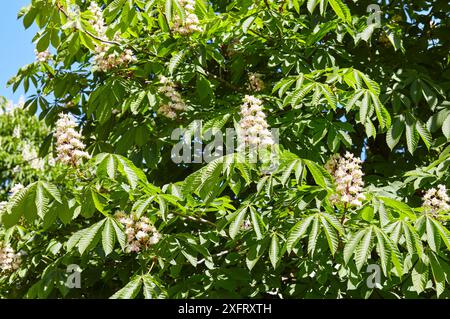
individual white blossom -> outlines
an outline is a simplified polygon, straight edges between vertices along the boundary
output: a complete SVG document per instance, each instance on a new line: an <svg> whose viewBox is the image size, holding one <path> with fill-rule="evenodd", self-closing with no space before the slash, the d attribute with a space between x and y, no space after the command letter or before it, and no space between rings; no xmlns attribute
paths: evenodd
<svg viewBox="0 0 450 319"><path fill-rule="evenodd" d="M18 192L25 188L22 184L19 183L14 185L13 186L10 191L10 196L11 198L15 196Z"/></svg>
<svg viewBox="0 0 450 319"><path fill-rule="evenodd" d="M6 206L7 208L8 203L7 201L0 201L0 213L5 210Z"/></svg>
<svg viewBox="0 0 450 319"><path fill-rule="evenodd" d="M183 35L187 35L191 34L195 32L203 32L203 29L200 25L198 17L195 13L195 7L196 3L195 0L179 0L179 3L185 12L185 20L183 24L182 18L178 15L174 16L174 24L173 28L175 32Z"/></svg>
<svg viewBox="0 0 450 319"><path fill-rule="evenodd" d="M36 50L35 49L36 60L37 62L41 62L41 63L50 61L52 59L52 55L48 49L47 50L40 52Z"/></svg>
<svg viewBox="0 0 450 319"><path fill-rule="evenodd" d="M77 125L72 117L67 114L61 113L57 122L56 123L56 133L55 131L56 142L57 160L65 164L70 164L75 166L79 163L82 158L90 158L90 155L84 151L85 146L83 142L81 141L82 137L80 133L75 129Z"/></svg>
<svg viewBox="0 0 450 319"><path fill-rule="evenodd" d="M4 245L0 243L0 271L8 273L16 270L20 267L21 261L21 256L20 254L15 252L9 245Z"/></svg>
<svg viewBox="0 0 450 319"><path fill-rule="evenodd" d="M364 185L362 178L364 174L361 169L361 159L348 152L343 157L339 155L333 155L325 165L325 167L329 173L333 176L336 187L336 192L330 199L332 203L343 203L346 207L349 206L361 207L362 203L365 199L365 195L362 193Z"/></svg>
<svg viewBox="0 0 450 319"><path fill-rule="evenodd" d="M245 219L247 220L244 220L241 226L241 230L246 231L246 230L250 230L252 227L252 225L249 219Z"/></svg>
<svg viewBox="0 0 450 319"><path fill-rule="evenodd" d="M256 92L262 91L265 87L264 81L262 79L262 75L258 73L249 73L249 89Z"/></svg>
<svg viewBox="0 0 450 319"><path fill-rule="evenodd" d="M423 197L423 206L426 213L429 213L435 216L439 213L449 211L450 209L449 201L450 201L447 191L446 187L440 183L437 188L432 188L427 191Z"/></svg>
<svg viewBox="0 0 450 319"><path fill-rule="evenodd" d="M175 84L166 77L161 75L159 79L162 85L159 89L159 92L163 94L167 98L168 102L161 105L157 112L173 120L176 118L178 113L186 110L186 105L183 100L180 94L177 90Z"/></svg>
<svg viewBox="0 0 450 319"><path fill-rule="evenodd" d="M268 124L266 120L266 116L262 109L262 101L259 99L252 96L246 95L240 113L242 117L239 123L240 130L239 131L240 148L248 146L253 147L263 147L270 146L274 144L273 136L269 130Z"/></svg>
<svg viewBox="0 0 450 319"><path fill-rule="evenodd" d="M122 52L112 51L111 53L112 44L104 42L95 45L95 54L93 60L93 71L106 72L120 66L127 66L136 60L136 59L131 50L127 49ZM107 28L103 16L103 12L96 2L91 2L89 9L93 14L93 17L90 21L99 38L107 40L106 32ZM119 41L120 39L117 35L114 40Z"/></svg>
<svg viewBox="0 0 450 319"><path fill-rule="evenodd" d="M36 149L34 149L31 145L27 143L23 148L22 151L22 157L24 161L29 163L30 167L37 170L43 170L45 165L45 163L43 159L39 158Z"/></svg>
<svg viewBox="0 0 450 319"><path fill-rule="evenodd" d="M119 212L114 215L120 223L124 225L125 229L125 233L127 236L127 244L126 248L127 252L139 252L148 248L153 245L157 244L161 238L161 235L147 217L136 218L133 214L128 216L123 212Z"/></svg>

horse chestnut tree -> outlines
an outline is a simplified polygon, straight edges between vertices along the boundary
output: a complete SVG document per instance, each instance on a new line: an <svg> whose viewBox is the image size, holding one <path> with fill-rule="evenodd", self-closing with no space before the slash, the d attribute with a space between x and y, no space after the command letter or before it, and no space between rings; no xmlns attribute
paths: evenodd
<svg viewBox="0 0 450 319"><path fill-rule="evenodd" d="M14 91L21 85L29 94L23 104L0 114L0 197L0 297L18 298L449 298L450 275L449 188L450 142L450 70L449 66L450 26L448 0L420 1L266 0L34 0L18 14L25 28L36 25L36 61L21 68L9 83ZM71 269L77 268L79 285L70 285ZM213 139L214 157L205 156ZM251 150L257 149L261 156L252 161ZM174 150L184 151L182 161ZM239 147L228 147L240 140ZM237 132L232 139L227 132Z"/></svg>

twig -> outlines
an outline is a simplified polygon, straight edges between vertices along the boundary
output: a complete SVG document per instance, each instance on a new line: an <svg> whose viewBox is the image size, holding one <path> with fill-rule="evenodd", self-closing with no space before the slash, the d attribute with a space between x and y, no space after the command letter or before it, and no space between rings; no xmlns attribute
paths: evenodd
<svg viewBox="0 0 450 319"><path fill-rule="evenodd" d="M120 43L115 41L109 40L104 39L97 36L93 34L89 31L85 30L83 30L86 34L95 39L101 42L109 44L113 44L118 46L122 45ZM67 18L70 18L69 14L66 12L59 2L58 0L56 3L58 10L64 14Z"/></svg>

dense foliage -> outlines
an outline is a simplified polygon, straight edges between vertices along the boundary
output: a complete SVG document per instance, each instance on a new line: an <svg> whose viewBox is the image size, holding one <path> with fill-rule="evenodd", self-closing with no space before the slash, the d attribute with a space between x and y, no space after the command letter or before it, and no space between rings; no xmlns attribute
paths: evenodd
<svg viewBox="0 0 450 319"><path fill-rule="evenodd" d="M18 14L26 28L36 23L37 61L24 67L9 81L14 89L35 87L23 106L0 116L1 197L17 182L26 186L15 190L1 209L0 256L0 290L1 297L133 298L266 297L299 298L449 298L450 275L449 201L446 187L450 186L450 23L448 1L379 1L378 7L369 1L317 0L210 1L198 0L34 0ZM235 127L248 143L270 148L272 157L258 162L240 161L241 149L209 161L190 160L179 163L171 152L181 138L171 138L175 128L184 128L182 141L199 132L206 145L211 128L216 137ZM24 142L39 148L43 167L30 168L22 154ZM79 289L67 286L70 264L81 268ZM278 128L278 144L274 144L268 128ZM376 264L381 273L374 277L370 269ZM18 126L26 137L14 137ZM191 143L198 146L198 136Z"/></svg>

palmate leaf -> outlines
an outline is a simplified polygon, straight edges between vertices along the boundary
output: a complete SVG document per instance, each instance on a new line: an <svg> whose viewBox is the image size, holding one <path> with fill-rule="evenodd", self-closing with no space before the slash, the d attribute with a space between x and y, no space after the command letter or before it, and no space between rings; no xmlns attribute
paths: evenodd
<svg viewBox="0 0 450 319"><path fill-rule="evenodd" d="M426 285L428 281L429 269L428 265L424 263L420 258L416 263L411 273L411 277L414 289L418 294L422 293L425 289Z"/></svg>
<svg viewBox="0 0 450 319"><path fill-rule="evenodd" d="M114 180L117 170L123 176L125 177L129 184L134 190L139 182L147 183L147 179L144 173L138 168L128 159L122 155L102 153L94 157L92 161L97 167L96 172L99 177L107 177Z"/></svg>
<svg viewBox="0 0 450 319"><path fill-rule="evenodd" d="M54 209L51 212L55 217L55 208L51 206L55 202L62 205L62 200L61 195L56 186L48 182L37 181L39 182L32 183L17 193L10 201L7 206L7 209L5 213L1 215L1 222L7 227L11 227L18 223L18 222L23 215L29 223L33 223L38 216L40 220L48 221L46 215L50 208Z"/></svg>
<svg viewBox="0 0 450 319"><path fill-rule="evenodd" d="M122 226L118 221L111 217L106 217L106 218L96 223L89 227L76 232L69 239L66 244L67 251L71 251L75 247L77 247L80 254L82 255L95 248L101 239L101 244L106 256L110 254L114 249L115 243L119 242L121 249L124 250L126 245L126 237Z"/></svg>

